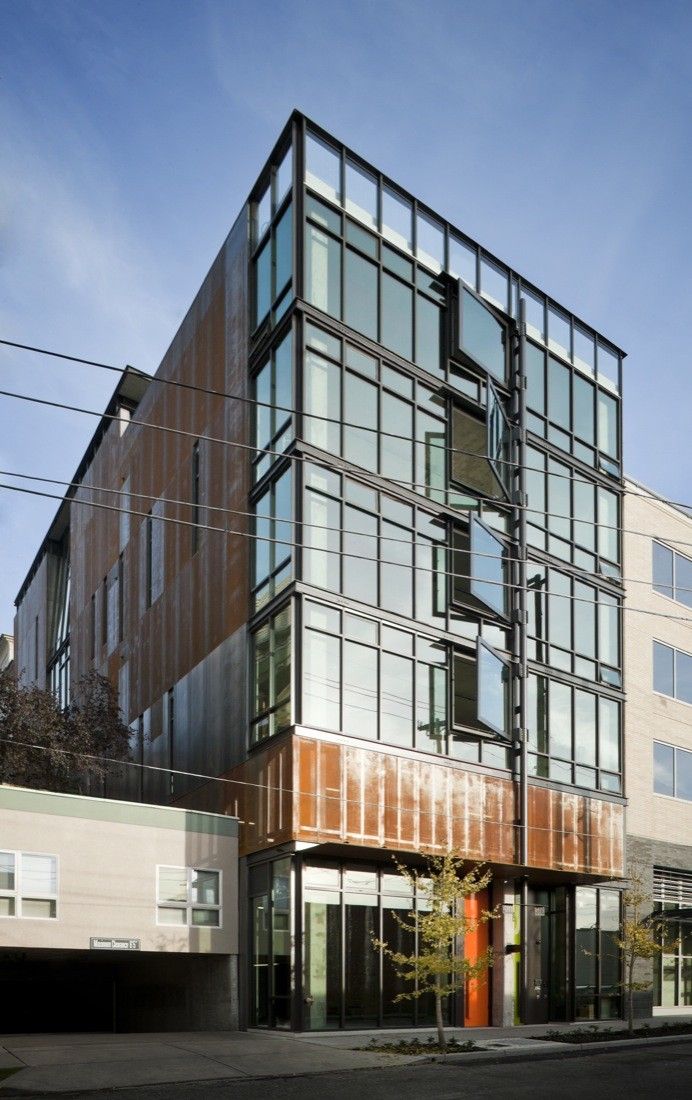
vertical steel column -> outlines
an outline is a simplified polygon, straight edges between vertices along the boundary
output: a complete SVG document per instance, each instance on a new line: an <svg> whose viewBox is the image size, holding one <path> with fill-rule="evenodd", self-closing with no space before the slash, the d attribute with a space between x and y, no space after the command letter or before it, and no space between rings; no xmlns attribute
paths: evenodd
<svg viewBox="0 0 692 1100"><path fill-rule="evenodd" d="M519 862L522 868L520 918L520 1019L527 1023L528 996L527 983L528 961L528 882L526 872L528 861L528 769L527 746L527 579L526 396L525 352L526 338L525 300L519 299L518 340L515 350L513 399L515 428L513 435L512 459L514 463L514 503L516 510L515 530L517 551L515 570L515 617L514 629L517 659L515 666L514 707L514 733L517 750L514 763L514 774L519 786Z"/></svg>

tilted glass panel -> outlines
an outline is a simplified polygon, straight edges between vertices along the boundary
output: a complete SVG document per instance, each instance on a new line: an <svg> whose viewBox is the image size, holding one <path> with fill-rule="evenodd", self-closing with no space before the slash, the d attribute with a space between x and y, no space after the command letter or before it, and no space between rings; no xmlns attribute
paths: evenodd
<svg viewBox="0 0 692 1100"><path fill-rule="evenodd" d="M505 326L497 320L488 308L462 286L460 286L459 311L460 332L459 337L460 348L474 361L501 381L505 381L506 367Z"/></svg>
<svg viewBox="0 0 692 1100"><path fill-rule="evenodd" d="M486 389L487 409L487 452L491 467L500 484L508 494L511 481L511 465L509 461L510 435L509 423L505 414L503 405L493 384L489 381Z"/></svg>
<svg viewBox="0 0 692 1100"><path fill-rule="evenodd" d="M475 516L470 517L470 593L477 599L499 615L505 615L507 605L505 581L504 544Z"/></svg>
<svg viewBox="0 0 692 1100"><path fill-rule="evenodd" d="M477 647L477 721L502 736L507 736L508 716L509 665L497 653L478 638Z"/></svg>

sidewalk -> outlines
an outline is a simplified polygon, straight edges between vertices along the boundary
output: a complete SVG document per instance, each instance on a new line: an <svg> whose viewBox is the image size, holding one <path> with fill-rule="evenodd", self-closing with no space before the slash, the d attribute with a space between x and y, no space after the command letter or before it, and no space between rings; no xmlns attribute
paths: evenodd
<svg viewBox="0 0 692 1100"><path fill-rule="evenodd" d="M230 1032L204 1032L121 1035L102 1034L0 1036L0 1069L22 1067L0 1084L0 1096L49 1094L130 1087L177 1082L289 1076L401 1065L420 1060L415 1057L382 1054L352 1048L368 1046L371 1038L386 1042L415 1036L427 1039L435 1029L391 1031L378 1030L322 1033ZM484 1057L574 1055L580 1048L535 1039L557 1025L542 1025L530 1027L467 1029L449 1029L448 1034L463 1041L472 1039L487 1053ZM620 1030L627 1025L614 1019L598 1025ZM636 1023L660 1026L665 1020L659 1017ZM455 1060L484 1058L483 1054L454 1055ZM683 1022L686 1017L670 1017L669 1023ZM585 1026L561 1025L562 1030Z"/></svg>

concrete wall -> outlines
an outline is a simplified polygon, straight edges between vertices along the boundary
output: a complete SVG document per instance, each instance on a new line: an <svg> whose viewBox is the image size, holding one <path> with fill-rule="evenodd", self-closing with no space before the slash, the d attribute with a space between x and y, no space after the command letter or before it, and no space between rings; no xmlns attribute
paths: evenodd
<svg viewBox="0 0 692 1100"><path fill-rule="evenodd" d="M0 947L89 951L91 937L115 937L140 940L142 952L163 952L238 955L237 824L233 819L175 809L0 787L0 847L8 850L48 854L58 856L58 892L57 919L0 918ZM162 926L157 923L157 865L219 869L222 873L222 925L219 929Z"/></svg>

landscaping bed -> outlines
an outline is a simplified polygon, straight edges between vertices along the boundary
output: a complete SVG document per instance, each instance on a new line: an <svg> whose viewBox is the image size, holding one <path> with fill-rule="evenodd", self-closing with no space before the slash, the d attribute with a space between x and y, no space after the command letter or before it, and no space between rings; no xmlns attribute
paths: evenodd
<svg viewBox="0 0 692 1100"><path fill-rule="evenodd" d="M594 1024L587 1027L575 1029L568 1031L550 1030L546 1034L530 1036L534 1039L555 1042L562 1042L572 1044L578 1044L658 1037L681 1035L692 1035L692 1023L686 1022L679 1024L664 1024L652 1027L648 1025L643 1025L635 1028L632 1035L625 1029L604 1028Z"/></svg>
<svg viewBox="0 0 692 1100"><path fill-rule="evenodd" d="M427 1040L416 1039L410 1040L402 1039L396 1042L380 1042L375 1038L371 1039L369 1045L357 1049L380 1053L397 1054L410 1056L468 1052L482 1049L472 1039L460 1042L455 1038L450 1038L447 1042L446 1049L441 1048L436 1038L431 1037Z"/></svg>

